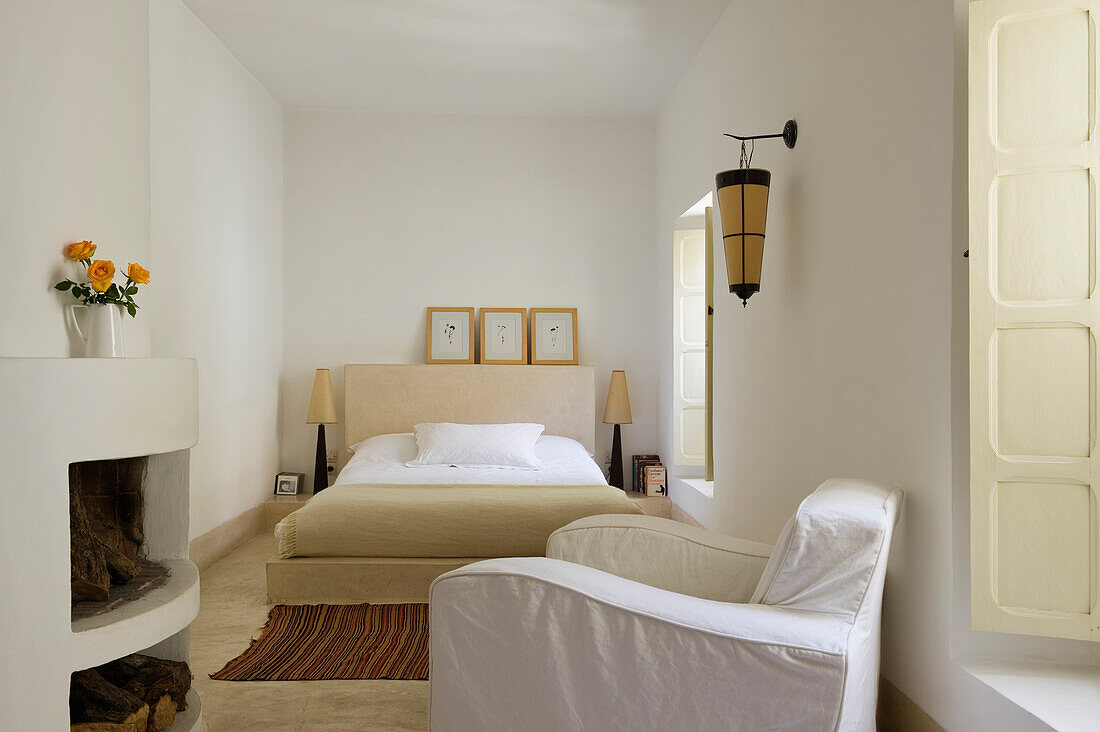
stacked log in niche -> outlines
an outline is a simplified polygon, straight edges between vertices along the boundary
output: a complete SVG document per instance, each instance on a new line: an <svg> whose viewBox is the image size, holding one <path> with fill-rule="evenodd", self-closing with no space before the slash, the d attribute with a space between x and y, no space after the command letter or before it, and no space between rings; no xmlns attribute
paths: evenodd
<svg viewBox="0 0 1100 732"><path fill-rule="evenodd" d="M109 600L111 582L124 585L138 575L143 543L144 505L143 487L148 459L140 457L127 459L94 461L71 464L69 468L70 501L71 575L72 592L80 597L100 602Z"/></svg>
<svg viewBox="0 0 1100 732"><path fill-rule="evenodd" d="M191 686L192 676L187 663L157 658L140 654L134 654L98 667L74 673L71 678L69 703L70 709L71 732L156 732L172 725L178 712L187 709L186 695Z"/></svg>

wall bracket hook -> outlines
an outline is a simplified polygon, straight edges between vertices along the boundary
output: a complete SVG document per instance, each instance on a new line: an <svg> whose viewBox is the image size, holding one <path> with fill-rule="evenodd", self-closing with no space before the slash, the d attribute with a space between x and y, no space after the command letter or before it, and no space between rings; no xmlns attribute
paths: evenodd
<svg viewBox="0 0 1100 732"><path fill-rule="evenodd" d="M765 135L745 136L737 135L729 133L724 133L725 136L742 141L742 142L763 139L767 139L782 138L785 144L789 149L793 149L796 144L798 136L798 127L796 121L792 119L786 122L781 133Z"/></svg>

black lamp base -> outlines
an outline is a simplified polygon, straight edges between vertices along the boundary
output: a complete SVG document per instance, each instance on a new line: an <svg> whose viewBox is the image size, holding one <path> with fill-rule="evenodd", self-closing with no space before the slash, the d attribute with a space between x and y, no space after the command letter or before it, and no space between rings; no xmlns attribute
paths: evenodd
<svg viewBox="0 0 1100 732"><path fill-rule="evenodd" d="M621 434L620 425L615 424L614 429L610 468L609 475L609 483L613 486L625 491L624 484L622 455Z"/></svg>
<svg viewBox="0 0 1100 732"><path fill-rule="evenodd" d="M325 424L318 424L318 430L316 460L315 464L314 485L313 493L316 494L328 487L327 460L327 453L325 433Z"/></svg>

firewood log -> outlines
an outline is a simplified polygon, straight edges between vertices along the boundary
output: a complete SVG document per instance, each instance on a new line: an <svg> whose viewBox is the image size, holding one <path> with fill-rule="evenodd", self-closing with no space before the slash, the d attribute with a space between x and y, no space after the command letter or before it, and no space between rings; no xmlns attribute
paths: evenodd
<svg viewBox="0 0 1100 732"><path fill-rule="evenodd" d="M149 718L148 727L149 732L156 732L168 728L174 723L177 712L177 706L170 695L166 694L157 701L155 705L151 705L152 711Z"/></svg>
<svg viewBox="0 0 1100 732"><path fill-rule="evenodd" d="M137 725L133 724L110 723L104 722L85 722L70 725L70 732L138 732Z"/></svg>
<svg viewBox="0 0 1100 732"><path fill-rule="evenodd" d="M110 576L102 542L98 541L90 528L85 508L78 492L70 490L71 591L94 601L105 601L109 598Z"/></svg>
<svg viewBox="0 0 1100 732"><path fill-rule="evenodd" d="M135 726L135 732L146 732L150 711L150 706L133 694L109 682L93 668L72 674L70 685L70 719L72 723L89 722L108 722Z"/></svg>
<svg viewBox="0 0 1100 732"><path fill-rule="evenodd" d="M187 708L186 695L192 684L192 675L188 665L184 662L158 658L142 654L133 654L108 663L98 668L101 674L110 682L125 689L149 704L151 708L165 695L169 695L176 704L176 708L181 711Z"/></svg>
<svg viewBox="0 0 1100 732"><path fill-rule="evenodd" d="M111 578L116 584L126 584L135 578L140 572L140 566L116 548L96 539L100 546L105 557L106 567Z"/></svg>

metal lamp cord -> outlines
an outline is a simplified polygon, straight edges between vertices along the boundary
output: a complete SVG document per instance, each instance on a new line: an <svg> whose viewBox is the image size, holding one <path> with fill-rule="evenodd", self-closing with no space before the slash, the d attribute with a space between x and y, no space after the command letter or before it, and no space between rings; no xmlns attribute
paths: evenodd
<svg viewBox="0 0 1100 732"><path fill-rule="evenodd" d="M752 158L755 151L755 140L751 140L751 148L746 149L746 140L741 140L741 150L739 167L742 169L750 168L751 166Z"/></svg>

